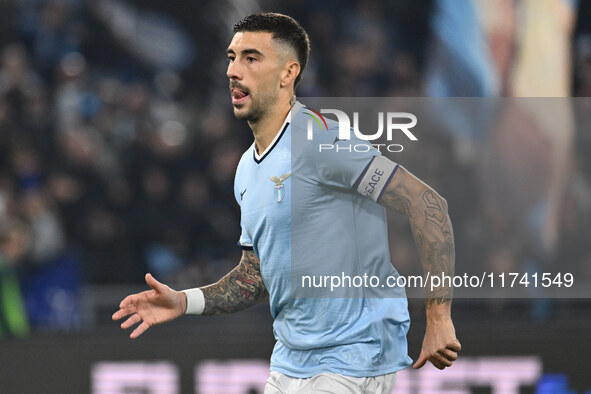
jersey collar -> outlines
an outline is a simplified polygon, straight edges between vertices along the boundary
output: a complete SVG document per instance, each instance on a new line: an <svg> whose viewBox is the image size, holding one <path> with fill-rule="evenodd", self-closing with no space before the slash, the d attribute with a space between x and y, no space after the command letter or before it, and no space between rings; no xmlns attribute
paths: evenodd
<svg viewBox="0 0 591 394"><path fill-rule="evenodd" d="M267 148L259 155L254 144L253 145L253 155L254 161L258 164L270 153L277 144L285 132L287 128L291 122L292 115L296 115L303 106L299 101L296 101L287 115L282 125L279 129L274 138Z"/></svg>

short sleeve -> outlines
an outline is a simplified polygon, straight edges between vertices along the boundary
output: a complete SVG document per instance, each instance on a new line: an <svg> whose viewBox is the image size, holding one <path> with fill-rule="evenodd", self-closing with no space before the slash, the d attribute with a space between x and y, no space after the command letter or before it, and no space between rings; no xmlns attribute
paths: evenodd
<svg viewBox="0 0 591 394"><path fill-rule="evenodd" d="M331 144L319 144L315 153L316 163L318 176L321 183L334 187L357 190L362 195L375 201L379 200L390 180L398 168L397 164L382 156L380 152L368 142L360 139L340 140L335 137Z"/></svg>
<svg viewBox="0 0 591 394"><path fill-rule="evenodd" d="M247 233L247 232L243 223L242 218L241 221L241 233L240 238L238 244L242 250L253 250L253 245L252 241Z"/></svg>
<svg viewBox="0 0 591 394"><path fill-rule="evenodd" d="M360 176L375 156L380 155L380 152L375 149L365 140L337 140L329 144L319 144L315 152L316 166L319 179L322 184L342 188L352 188L355 184Z"/></svg>

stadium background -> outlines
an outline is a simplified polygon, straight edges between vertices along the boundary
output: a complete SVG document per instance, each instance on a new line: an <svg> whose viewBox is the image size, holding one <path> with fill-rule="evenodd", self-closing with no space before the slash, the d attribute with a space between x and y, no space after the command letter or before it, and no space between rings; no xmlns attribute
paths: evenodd
<svg viewBox="0 0 591 394"><path fill-rule="evenodd" d="M591 92L591 2L560 0L239 1L219 1L3 0L0 6L0 393L59 393L98 392L121 385L121 392L258 392L273 343L270 318L265 305L221 319L190 317L152 330L138 341L130 341L109 318L123 295L144 289L143 274L148 271L175 288L195 287L216 280L238 262L239 212L232 193L235 165L252 138L247 125L233 119L227 89L225 50L234 21L262 9L287 13L302 23L312 38L311 60L297 95L301 96L588 97ZM456 235L458 262L478 261L490 269L518 272L537 270L573 272L578 283L591 283L591 156L590 99L564 100L572 104L573 127L548 130L524 127L518 110L506 119L505 129L516 130L527 150L513 151L503 131L445 125L421 145L421 155L404 155L399 161L442 193L448 201ZM463 299L454 301L454 319L466 362L438 376L429 369L403 377L401 392L511 393L516 392L589 392L591 304L588 299ZM406 224L395 216L391 221L392 243L393 262L404 267L420 267ZM412 329L409 337L411 357L417 358L423 333L423 304L411 299ZM529 373L535 378L523 380L519 390L497 384ZM496 178L493 163L506 163Z"/></svg>

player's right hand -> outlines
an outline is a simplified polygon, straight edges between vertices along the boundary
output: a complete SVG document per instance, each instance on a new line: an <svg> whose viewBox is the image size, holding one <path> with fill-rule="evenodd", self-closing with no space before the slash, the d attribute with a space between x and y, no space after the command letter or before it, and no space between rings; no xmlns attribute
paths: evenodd
<svg viewBox="0 0 591 394"><path fill-rule="evenodd" d="M129 315L130 317L121 324L121 328L125 329L129 328L135 324L141 322L130 335L130 338L135 339L145 332L151 326L169 321L177 318L184 314L186 307L186 297L184 293L175 291L166 285L157 281L152 275L148 273L145 278L147 284L150 286L151 290L127 296L119 305L119 310L113 314L112 319L116 321Z"/></svg>

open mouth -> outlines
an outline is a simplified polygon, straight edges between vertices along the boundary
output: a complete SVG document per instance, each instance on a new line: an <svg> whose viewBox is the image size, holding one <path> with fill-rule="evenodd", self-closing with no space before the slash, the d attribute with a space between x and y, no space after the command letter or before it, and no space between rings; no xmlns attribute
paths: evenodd
<svg viewBox="0 0 591 394"><path fill-rule="evenodd" d="M231 95L233 104L238 104L243 102L249 97L249 93L243 90L237 88L233 88L231 91Z"/></svg>

